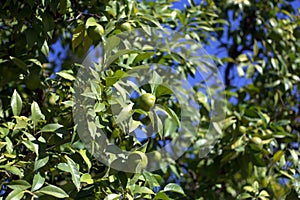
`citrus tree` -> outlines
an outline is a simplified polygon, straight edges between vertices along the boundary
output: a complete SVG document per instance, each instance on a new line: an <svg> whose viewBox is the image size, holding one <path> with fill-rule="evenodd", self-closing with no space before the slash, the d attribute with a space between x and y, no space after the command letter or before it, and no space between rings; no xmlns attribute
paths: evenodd
<svg viewBox="0 0 300 200"><path fill-rule="evenodd" d="M0 199L9 199L177 199L298 199L299 191L299 86L300 18L296 2L279 0L267 1L238 0L218 1L208 0L199 2L190 0L186 4L171 0L151 1L114 1L27 0L21 1L7 1L0 2L0 139ZM205 48L214 50L208 57Z"/></svg>

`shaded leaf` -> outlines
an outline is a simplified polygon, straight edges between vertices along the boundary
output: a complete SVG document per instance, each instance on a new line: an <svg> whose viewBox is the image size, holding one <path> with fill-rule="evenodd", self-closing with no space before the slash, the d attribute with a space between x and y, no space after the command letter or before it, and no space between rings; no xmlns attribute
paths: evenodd
<svg viewBox="0 0 300 200"><path fill-rule="evenodd" d="M45 194L56 197L57 198L66 198L70 196L65 192L65 191L58 187L53 185L49 185L47 186L46 186L39 190L39 192Z"/></svg>

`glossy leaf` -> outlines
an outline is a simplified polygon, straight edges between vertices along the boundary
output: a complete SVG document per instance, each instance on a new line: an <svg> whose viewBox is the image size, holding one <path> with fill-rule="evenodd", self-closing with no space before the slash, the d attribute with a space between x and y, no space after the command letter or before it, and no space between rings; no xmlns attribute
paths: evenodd
<svg viewBox="0 0 300 200"><path fill-rule="evenodd" d="M15 89L11 99L11 105L13 113L15 116L19 116L21 112L22 108L22 100L20 96L16 90Z"/></svg>

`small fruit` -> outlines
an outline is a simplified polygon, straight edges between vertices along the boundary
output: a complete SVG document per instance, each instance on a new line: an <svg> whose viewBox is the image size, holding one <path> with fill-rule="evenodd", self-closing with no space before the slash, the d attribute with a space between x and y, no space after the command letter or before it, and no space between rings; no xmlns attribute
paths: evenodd
<svg viewBox="0 0 300 200"><path fill-rule="evenodd" d="M239 130L241 133L245 133L247 130L248 129L244 126L240 126L239 129Z"/></svg>
<svg viewBox="0 0 300 200"><path fill-rule="evenodd" d="M128 156L127 165L128 167L131 172L139 172L147 167L148 161L148 159L144 152L136 151L132 153Z"/></svg>
<svg viewBox="0 0 300 200"><path fill-rule="evenodd" d="M260 145L262 142L261 138L257 137L253 137L251 140L252 142L258 145Z"/></svg>
<svg viewBox="0 0 300 200"><path fill-rule="evenodd" d="M156 98L153 94L147 93L145 94L143 94L139 97L138 102L140 108L146 111L150 111L150 109L154 106L156 99Z"/></svg>
<svg viewBox="0 0 300 200"><path fill-rule="evenodd" d="M263 125L263 120L259 119L257 122L257 126L259 126Z"/></svg>
<svg viewBox="0 0 300 200"><path fill-rule="evenodd" d="M161 159L161 153L158 151L154 151L152 152L153 156L152 159L153 157L153 161L160 161Z"/></svg>
<svg viewBox="0 0 300 200"><path fill-rule="evenodd" d="M120 27L121 27L121 30L126 31L131 31L132 29L131 24L128 22L123 23Z"/></svg>

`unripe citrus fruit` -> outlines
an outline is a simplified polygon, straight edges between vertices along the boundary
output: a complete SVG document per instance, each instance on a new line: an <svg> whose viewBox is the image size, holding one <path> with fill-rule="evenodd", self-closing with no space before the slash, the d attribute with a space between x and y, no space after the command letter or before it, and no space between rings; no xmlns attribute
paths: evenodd
<svg viewBox="0 0 300 200"><path fill-rule="evenodd" d="M252 139L251 137L251 141L256 144L259 145L263 142L262 141L261 138L257 137L253 137Z"/></svg>
<svg viewBox="0 0 300 200"><path fill-rule="evenodd" d="M241 133L245 133L247 130L245 126L241 126L240 125L239 130Z"/></svg>
<svg viewBox="0 0 300 200"><path fill-rule="evenodd" d="M128 22L126 22L121 25L121 30L126 31L131 31L132 29L131 24Z"/></svg>
<svg viewBox="0 0 300 200"><path fill-rule="evenodd" d="M152 154L153 152L153 160L156 161L160 161L161 159L161 153L157 151L153 151Z"/></svg>
<svg viewBox="0 0 300 200"><path fill-rule="evenodd" d="M138 103L140 108L146 111L148 111L154 106L156 99L156 98L153 94L147 93L146 94L142 94L139 98Z"/></svg>
<svg viewBox="0 0 300 200"><path fill-rule="evenodd" d="M258 127L259 126L263 125L263 120L259 119L257 122Z"/></svg>
<svg viewBox="0 0 300 200"><path fill-rule="evenodd" d="M148 159L144 152L136 151L132 153L128 156L127 164L130 171L135 172L139 172L141 170L146 168L148 163Z"/></svg>

